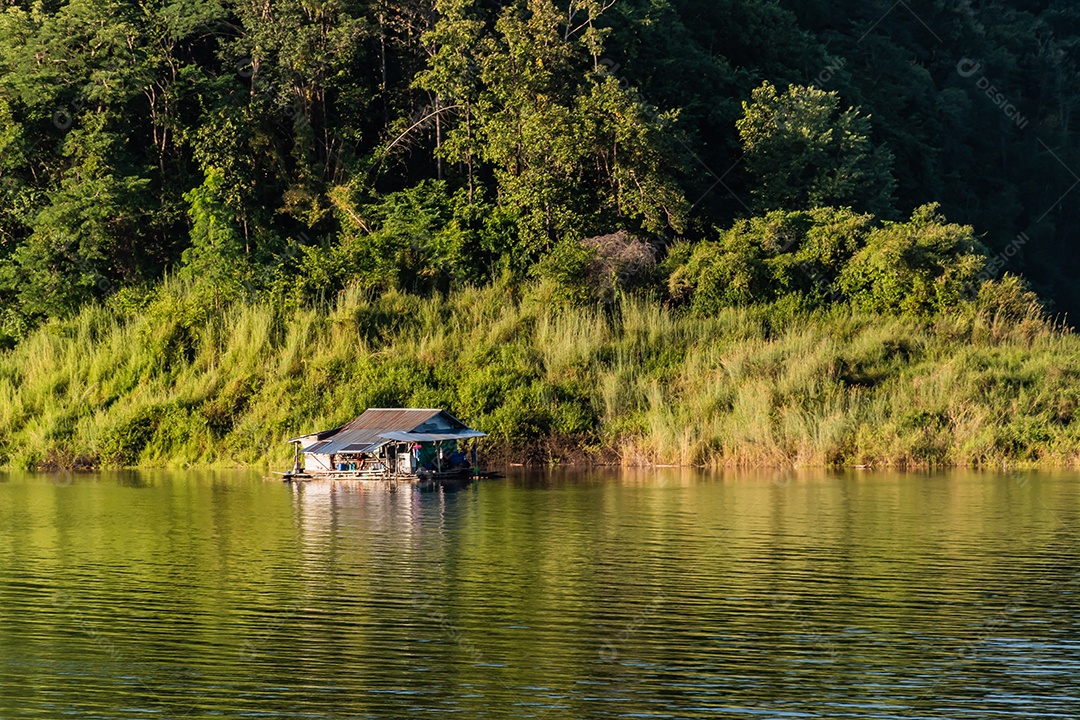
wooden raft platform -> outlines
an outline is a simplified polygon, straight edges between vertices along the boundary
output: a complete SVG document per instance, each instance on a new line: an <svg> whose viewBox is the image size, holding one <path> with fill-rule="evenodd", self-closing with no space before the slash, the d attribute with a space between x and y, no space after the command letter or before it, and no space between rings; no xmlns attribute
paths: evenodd
<svg viewBox="0 0 1080 720"><path fill-rule="evenodd" d="M421 489L434 487L463 486L477 479L492 479L505 477L500 473L491 471L465 472L426 473L422 475L391 473L375 473L356 470L358 471L335 471L312 473L303 472L299 473L288 472L280 473L282 481L288 483L305 483L323 481L338 482L342 481L396 485L412 485Z"/></svg>

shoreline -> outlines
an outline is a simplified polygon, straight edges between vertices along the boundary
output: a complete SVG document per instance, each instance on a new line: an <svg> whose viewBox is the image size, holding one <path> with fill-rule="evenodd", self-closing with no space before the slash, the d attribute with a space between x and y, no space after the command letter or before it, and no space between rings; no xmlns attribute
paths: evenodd
<svg viewBox="0 0 1080 720"><path fill-rule="evenodd" d="M709 472L730 471L843 471L921 473L961 470L1002 474L1018 472L1080 470L1080 457L1070 459L1048 458L1044 460L1007 464L974 463L956 464L913 461L902 463L836 464L788 463L767 464L741 463L686 464L666 463L629 463L606 460L568 460L546 461L536 459L524 462L509 460L518 454L510 451L502 453L490 453L498 458L489 463L482 463L484 468L502 471L507 469L584 471L596 469L615 470L689 470ZM10 465L0 465L0 472L29 472L39 474L65 472L77 474L89 474L113 471L186 470L204 471L213 470L246 470L271 472L285 467L289 463L266 460L252 463L203 463L171 464L167 463L114 466L82 462L74 465L45 464L30 468L21 468Z"/></svg>

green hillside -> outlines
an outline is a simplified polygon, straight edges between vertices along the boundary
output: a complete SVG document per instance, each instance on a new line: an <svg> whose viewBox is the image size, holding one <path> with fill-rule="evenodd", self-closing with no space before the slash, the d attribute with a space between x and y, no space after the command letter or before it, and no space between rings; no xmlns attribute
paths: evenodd
<svg viewBox="0 0 1080 720"><path fill-rule="evenodd" d="M1068 312L1078 307L1080 150L1070 119L1080 97L1080 8L1069 1L795 0L316 0L123 2L119 0L9 0L0 6L0 385L0 453L13 465L256 463L283 457L287 435L339 422L372 405L442 405L493 434L492 447L509 458L700 464L942 464L1069 463L1076 455L1072 377L1079 371Z"/></svg>

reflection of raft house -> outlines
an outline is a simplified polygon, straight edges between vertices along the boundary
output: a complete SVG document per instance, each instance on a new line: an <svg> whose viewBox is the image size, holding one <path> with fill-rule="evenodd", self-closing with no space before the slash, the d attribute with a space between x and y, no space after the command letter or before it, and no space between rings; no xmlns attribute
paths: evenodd
<svg viewBox="0 0 1080 720"><path fill-rule="evenodd" d="M371 408L350 422L332 429L290 439L296 448L296 463L287 477L318 477L376 479L437 479L477 475L477 442L485 433L471 429L445 411L438 409L393 409ZM299 463L302 452L303 466Z"/></svg>

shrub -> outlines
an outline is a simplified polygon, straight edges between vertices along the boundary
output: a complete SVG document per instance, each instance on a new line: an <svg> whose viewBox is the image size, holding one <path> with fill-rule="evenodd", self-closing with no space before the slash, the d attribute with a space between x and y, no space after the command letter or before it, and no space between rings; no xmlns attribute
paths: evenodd
<svg viewBox="0 0 1080 720"><path fill-rule="evenodd" d="M532 270L534 276L547 281L555 288L555 298L575 304L583 304L595 299L595 289L592 285L595 264L598 256L596 250L586 246L576 239L570 238L561 241L554 246L551 251L542 257Z"/></svg>
<svg viewBox="0 0 1080 720"><path fill-rule="evenodd" d="M534 266L533 275L552 283L557 298L575 304L602 302L611 305L619 292L640 289L649 285L656 279L658 249L651 243L622 230L608 235L598 236L581 241L566 239L560 242Z"/></svg>
<svg viewBox="0 0 1080 720"><path fill-rule="evenodd" d="M857 252L842 271L838 284L847 298L855 307L868 312L901 312L919 315L928 315L958 305L964 297L967 288L978 284L986 263L984 250L975 238L971 227L947 223L939 213L936 203L917 208L908 223L887 223L871 232L864 247Z"/></svg>
<svg viewBox="0 0 1080 720"><path fill-rule="evenodd" d="M104 465L121 467L135 464L155 433L158 425L166 410L165 406L151 405L138 409L105 431L99 446L99 458Z"/></svg>

